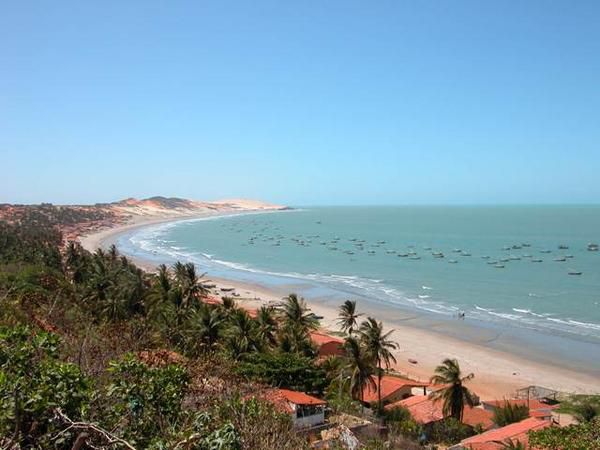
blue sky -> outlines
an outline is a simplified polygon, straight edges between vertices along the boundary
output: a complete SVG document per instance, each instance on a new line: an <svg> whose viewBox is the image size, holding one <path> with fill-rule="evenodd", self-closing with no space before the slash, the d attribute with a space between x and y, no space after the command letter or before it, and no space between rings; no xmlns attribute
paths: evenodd
<svg viewBox="0 0 600 450"><path fill-rule="evenodd" d="M133 196L169 195L203 199L248 197L289 204L597 203L600 196L600 1L279 1L143 1L63 1L1 2L0 13L0 202L98 203Z"/></svg>

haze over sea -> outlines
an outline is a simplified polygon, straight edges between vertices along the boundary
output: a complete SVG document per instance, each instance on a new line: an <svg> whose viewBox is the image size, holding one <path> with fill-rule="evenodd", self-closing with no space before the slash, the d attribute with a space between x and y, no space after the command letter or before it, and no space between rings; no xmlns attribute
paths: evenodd
<svg viewBox="0 0 600 450"><path fill-rule="evenodd" d="M287 211L175 222L143 228L120 238L119 245L126 253L169 261L180 259L192 260L211 276L255 282L266 285L301 284L305 295L338 299L358 298L376 305L416 310L457 322L459 312L465 312L465 323L496 327L519 334L528 329L533 340L551 336L564 342L573 352L577 342L584 344L589 359L589 348L600 357L600 251L588 251L588 243L600 242L600 206L374 206L370 207L308 207Z"/></svg>

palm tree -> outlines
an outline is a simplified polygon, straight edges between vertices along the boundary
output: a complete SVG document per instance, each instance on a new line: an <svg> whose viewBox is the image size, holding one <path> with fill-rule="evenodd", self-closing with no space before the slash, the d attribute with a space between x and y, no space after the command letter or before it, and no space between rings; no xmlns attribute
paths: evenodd
<svg viewBox="0 0 600 450"><path fill-rule="evenodd" d="M230 327L228 331L229 338L227 342L228 349L234 358L237 359L243 354L259 350L261 350L257 339L256 326L256 322L253 321L245 310L237 309L230 318Z"/></svg>
<svg viewBox="0 0 600 450"><path fill-rule="evenodd" d="M377 383L378 397L378 411L382 412L381 383L383 373L382 362L388 369L392 362L396 363L396 359L391 351L397 349L398 345L388 338L393 333L393 329L384 334L382 323L371 317L370 317L360 325L360 336L365 348L366 354L376 363L378 384Z"/></svg>
<svg viewBox="0 0 600 450"><path fill-rule="evenodd" d="M231 314L237 310L237 306L235 300L231 297L225 296L221 298L222 302L221 307L226 316L230 316Z"/></svg>
<svg viewBox="0 0 600 450"><path fill-rule="evenodd" d="M353 397L360 399L364 404L364 390L368 387L374 390L377 386L373 378L374 372L370 357L366 353L364 349L356 338L352 337L348 337L345 341L344 346L346 363L345 361L345 367L348 371L350 376L350 392Z"/></svg>
<svg viewBox="0 0 600 450"><path fill-rule="evenodd" d="M350 300L346 300L339 308L338 322L343 332L346 332L350 335L352 335L354 330L357 326L358 323L357 320L362 314L357 314L356 309L356 301Z"/></svg>
<svg viewBox="0 0 600 450"><path fill-rule="evenodd" d="M474 374L471 373L465 376L462 375L458 361L455 359L445 359L442 364L435 369L435 374L431 377L430 382L437 385L445 385L442 389L435 391L430 394L430 398L438 400L443 400L443 413L446 417L450 416L460 421L462 420L463 412L465 404L472 407L475 403L473 394L464 385L464 383L474 378Z"/></svg>
<svg viewBox="0 0 600 450"><path fill-rule="evenodd" d="M261 341L270 346L274 346L276 343L277 322L274 313L274 307L262 305L258 310L256 319L258 326L258 336L261 340Z"/></svg>
<svg viewBox="0 0 600 450"><path fill-rule="evenodd" d="M193 323L192 332L194 340L198 340L208 351L212 350L217 343L223 331L225 324L225 318L222 313L218 308L212 308L205 305L199 309L198 313L192 316L191 322Z"/></svg>
<svg viewBox="0 0 600 450"><path fill-rule="evenodd" d="M197 297L206 295L208 291L200 280L205 274L198 276L196 270L194 263L188 263L184 264L178 261L174 264L173 268L175 279L182 292L183 298L183 305L185 308L195 306L197 306Z"/></svg>
<svg viewBox="0 0 600 450"><path fill-rule="evenodd" d="M286 325L292 327L296 328L303 333L307 333L318 328L319 322L315 314L310 311L306 304L305 300L302 298L298 298L297 295L292 293L285 299L285 303L283 306L283 318Z"/></svg>

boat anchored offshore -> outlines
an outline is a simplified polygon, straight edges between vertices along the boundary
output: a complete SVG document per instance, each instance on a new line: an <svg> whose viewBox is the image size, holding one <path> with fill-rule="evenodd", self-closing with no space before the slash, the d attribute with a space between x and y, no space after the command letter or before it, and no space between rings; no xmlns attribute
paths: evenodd
<svg viewBox="0 0 600 450"><path fill-rule="evenodd" d="M577 276L582 275L582 272L580 271L575 270L571 269L568 271L568 275L572 275Z"/></svg>
<svg viewBox="0 0 600 450"><path fill-rule="evenodd" d="M599 248L598 244L593 243L589 243L587 246L587 250L590 251L598 251L599 249Z"/></svg>

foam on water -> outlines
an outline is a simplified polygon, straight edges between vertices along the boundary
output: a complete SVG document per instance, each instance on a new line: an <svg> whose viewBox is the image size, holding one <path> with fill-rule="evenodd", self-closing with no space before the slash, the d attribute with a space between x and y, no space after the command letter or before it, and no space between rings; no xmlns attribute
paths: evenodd
<svg viewBox="0 0 600 450"><path fill-rule="evenodd" d="M600 315L597 310L598 302L589 298L600 291L600 274L589 264L595 256L584 251L586 242L594 241L594 236L584 230L574 237L558 235L561 228L554 228L546 232L550 237L536 241L536 235L503 229L507 212L502 210L496 221L482 220L488 228L493 224L499 229L487 231L494 237L481 238L473 224L465 221L463 230L453 230L450 239L440 221L423 222L415 231L401 229L406 220L391 221L389 211L376 212L394 226L381 232L372 224L350 226L347 218L340 220L330 211L322 212L329 220L321 220L318 210L306 209L283 214L245 214L197 219L167 223L142 229L129 236L127 244L139 251L170 258L193 261L206 271L232 277L242 273L256 277L258 282L268 277L326 287L343 297L356 296L386 304L412 308L449 317L463 310L469 320L495 322L547 332L557 332L600 339ZM529 253L552 247L552 241L573 243L570 250L575 256L573 264L582 269L586 276L569 278L559 264L532 264L523 259L506 262L505 270L496 270L479 257L485 254L496 260L503 258L502 246L516 242L532 242ZM473 258L461 257L460 264L444 264L447 260L433 258L422 248L428 247L458 257L472 254ZM600 209L589 214L593 219L589 230L595 230L600 221ZM410 262L399 254L415 251L421 259ZM568 210L551 213L570 217ZM436 229L424 237L421 229ZM252 245L246 245L250 235L256 236ZM550 213L541 209L546 222ZM595 317L588 313L590 307L595 309ZM353 251L351 257L345 256L344 251ZM530 221L537 224L541 220L536 217ZM467 216L472 221L474 216L471 210ZM369 216L377 215L369 209Z"/></svg>

